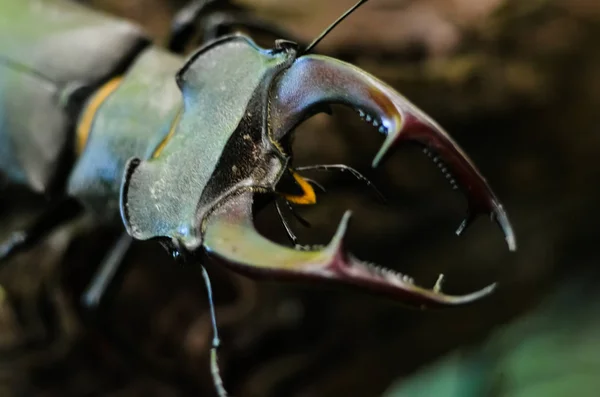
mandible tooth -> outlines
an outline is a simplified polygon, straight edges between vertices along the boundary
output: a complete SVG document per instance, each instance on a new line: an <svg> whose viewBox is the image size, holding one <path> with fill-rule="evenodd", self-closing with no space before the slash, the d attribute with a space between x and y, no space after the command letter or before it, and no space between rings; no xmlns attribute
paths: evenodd
<svg viewBox="0 0 600 397"><path fill-rule="evenodd" d="M444 281L444 274L439 274L439 275L433 288L433 291L437 293L441 292L442 285Z"/></svg>

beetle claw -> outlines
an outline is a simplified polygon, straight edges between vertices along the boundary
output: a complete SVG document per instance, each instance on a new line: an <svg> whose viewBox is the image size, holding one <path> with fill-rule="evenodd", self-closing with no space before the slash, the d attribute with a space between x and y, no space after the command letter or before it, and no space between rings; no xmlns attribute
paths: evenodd
<svg viewBox="0 0 600 397"><path fill-rule="evenodd" d="M450 137L446 134L444 130L418 109L412 105L404 105L405 109L402 115L402 124L388 134L384 143L371 164L376 168L391 150L393 146L402 141L413 141L425 146L424 151L442 171L454 189L460 188L466 195L469 207L467 215L456 231L456 235L462 235L480 213L489 214L490 218L496 222L503 232L507 244L510 251L516 251L516 239L511 224L505 211L486 181L468 157Z"/></svg>
<svg viewBox="0 0 600 397"><path fill-rule="evenodd" d="M372 162L373 167L379 166L396 145L402 142L413 142L424 146L424 151L442 171L454 189L461 189L467 197L470 215L458 230L458 234L462 233L473 219L480 214L488 214L494 218L504 234L508 246L511 251L516 250L516 239L507 215L502 206L485 179L465 153L439 125L407 99L381 81L356 67L328 57L312 55L299 58L283 75L277 82L272 114L275 139L280 139L311 113L311 109L327 103L338 103L350 106L357 110L361 118L370 123L380 132L386 135L386 139Z"/></svg>
<svg viewBox="0 0 600 397"><path fill-rule="evenodd" d="M516 251L517 247L516 238L511 225L509 221L506 213L501 204L497 204L497 208L491 213L491 217L499 226L504 233L505 239L510 251Z"/></svg>
<svg viewBox="0 0 600 397"><path fill-rule="evenodd" d="M294 249L276 244L260 235L255 229L252 223L252 193L247 192L230 199L207 218L203 244L208 254L219 259L241 271L250 274L281 278L310 279L316 281L332 282L364 289L376 294L391 297L408 306L418 308L455 306L473 302L491 293L496 288L493 284L473 293L461 296L448 295L442 292L439 284L430 289L418 286L411 277L383 267L359 260L346 250L344 239L351 217L350 211L345 213L331 242L325 247L304 247L300 249Z"/></svg>
<svg viewBox="0 0 600 397"><path fill-rule="evenodd" d="M465 218L461 223L455 232L457 236L461 236L467 228L471 225L475 218L470 212L469 212Z"/></svg>

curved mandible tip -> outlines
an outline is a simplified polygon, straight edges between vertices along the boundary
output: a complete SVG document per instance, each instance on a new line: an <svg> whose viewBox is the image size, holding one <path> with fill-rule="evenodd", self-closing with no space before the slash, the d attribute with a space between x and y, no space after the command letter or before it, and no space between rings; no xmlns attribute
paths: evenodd
<svg viewBox="0 0 600 397"><path fill-rule="evenodd" d="M467 198L469 208L467 217L456 233L461 234L478 214L489 214L501 228L510 251L516 250L516 239L507 214L485 179L471 160L445 130L411 102L392 88L368 73L350 64L326 56L310 55L300 58L282 75L273 88L272 117L273 137L278 140L291 131L303 120L327 105L335 103L342 104L352 107L381 133L386 135L385 141L373 160L373 167L378 166L396 145L402 142L412 142L421 145L424 151L442 171L454 189L461 189Z"/></svg>
<svg viewBox="0 0 600 397"><path fill-rule="evenodd" d="M410 277L382 267L358 260L344 249L344 238L351 216L350 212L346 212L341 221L337 231L329 244L324 247L308 249L294 249L279 245L267 239L258 233L252 223L252 193L248 192L229 199L206 220L203 245L208 254L219 259L243 273L251 275L284 279L307 279L315 281L331 282L343 285L356 287L372 293L389 297L407 306L416 308L445 307L461 305L476 301L489 294L494 290L494 284L479 291L461 296L448 295L442 292L439 286L429 289L418 286Z"/></svg>

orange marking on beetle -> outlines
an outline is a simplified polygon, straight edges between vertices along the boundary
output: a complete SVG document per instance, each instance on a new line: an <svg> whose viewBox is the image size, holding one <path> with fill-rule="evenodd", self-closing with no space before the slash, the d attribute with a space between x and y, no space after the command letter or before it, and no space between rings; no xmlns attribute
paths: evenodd
<svg viewBox="0 0 600 397"><path fill-rule="evenodd" d="M182 113L181 109L180 109L174 119L168 133L165 137L160 143L155 150L152 155L152 158L157 158L163 150L167 144L174 134Z"/></svg>
<svg viewBox="0 0 600 397"><path fill-rule="evenodd" d="M95 116L102 103L116 90L123 78L120 76L110 80L98 89L93 95L84 110L77 128L76 139L76 151L77 155L81 155L87 143Z"/></svg>
<svg viewBox="0 0 600 397"><path fill-rule="evenodd" d="M303 178L297 173L292 171L292 175L302 189L304 194L300 196L292 195L283 195L287 200L293 203L303 205L311 205L316 203L316 195L314 190L310 183Z"/></svg>

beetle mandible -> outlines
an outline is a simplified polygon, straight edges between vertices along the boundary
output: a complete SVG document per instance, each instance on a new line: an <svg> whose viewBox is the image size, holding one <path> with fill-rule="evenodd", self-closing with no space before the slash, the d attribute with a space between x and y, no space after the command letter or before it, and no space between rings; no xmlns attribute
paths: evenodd
<svg viewBox="0 0 600 397"><path fill-rule="evenodd" d="M438 124L390 86L357 67L331 57L309 54L316 44L345 17L367 1L361 0L305 49L293 41L277 40L273 48L261 48L248 36L239 33L213 38L186 59L152 44L140 29L125 21L93 11L84 6L65 0L3 0L0 6L0 176L12 183L55 198L51 207L38 220L0 245L0 262L35 243L53 229L85 212L94 214L99 223L123 224L126 231L83 299L89 306L97 304L132 240L158 239L178 260L200 263L214 258L245 274L325 281L357 286L372 293L386 295L412 307L446 307L472 302L492 292L494 285L464 296L446 295L437 285L430 289L418 286L408 277L361 261L344 250L344 237L351 215L347 211L329 245L307 249L284 247L261 236L253 226L253 202L256 193L301 205L316 203L316 193L311 183L292 167L289 137L301 122L335 104L350 106L387 138L371 164L376 168L396 145L407 141L419 144L436 162L442 161L453 186L467 194L469 214L456 233L460 234L478 214L487 214L501 227L510 250L516 250L515 237L504 208L471 160ZM171 49L180 45L205 3L195 1L176 22ZM213 348L213 369L220 393L224 395Z"/></svg>

